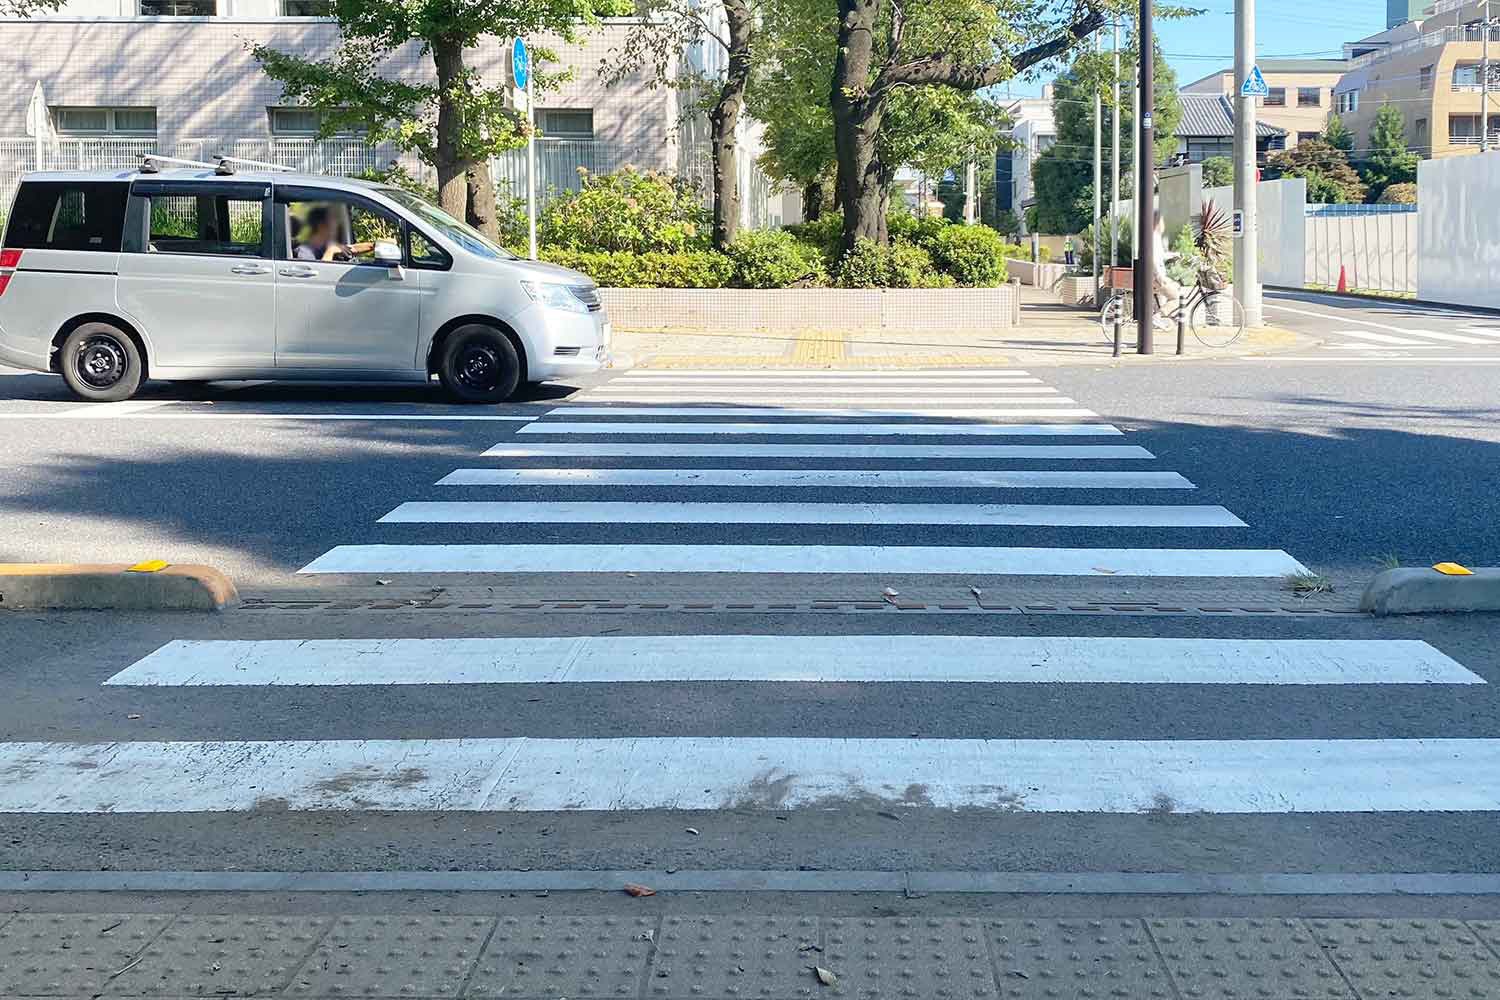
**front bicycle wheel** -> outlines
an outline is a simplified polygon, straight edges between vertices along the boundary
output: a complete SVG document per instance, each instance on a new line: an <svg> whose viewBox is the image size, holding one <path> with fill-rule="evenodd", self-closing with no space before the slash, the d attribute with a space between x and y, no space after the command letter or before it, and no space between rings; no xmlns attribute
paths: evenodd
<svg viewBox="0 0 1500 1000"><path fill-rule="evenodd" d="M1211 296L1197 299L1190 310L1188 320L1191 331L1200 344L1213 348L1226 348L1233 345L1244 335L1246 328L1245 312L1240 302L1228 292L1222 292Z"/></svg>
<svg viewBox="0 0 1500 1000"><path fill-rule="evenodd" d="M1116 318L1120 320L1122 345L1127 346L1133 345L1136 338L1136 324L1134 310L1133 296L1127 292L1117 292L1108 299L1100 310L1099 323L1105 344L1114 345L1114 329Z"/></svg>

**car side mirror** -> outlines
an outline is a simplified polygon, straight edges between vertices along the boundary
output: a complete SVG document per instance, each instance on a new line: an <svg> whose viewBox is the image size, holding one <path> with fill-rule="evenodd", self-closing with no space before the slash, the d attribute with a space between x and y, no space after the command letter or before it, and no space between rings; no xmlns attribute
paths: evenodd
<svg viewBox="0 0 1500 1000"><path fill-rule="evenodd" d="M399 246L396 242L389 240L375 240L373 248L373 257L376 262L389 265L398 265L402 263L403 255Z"/></svg>

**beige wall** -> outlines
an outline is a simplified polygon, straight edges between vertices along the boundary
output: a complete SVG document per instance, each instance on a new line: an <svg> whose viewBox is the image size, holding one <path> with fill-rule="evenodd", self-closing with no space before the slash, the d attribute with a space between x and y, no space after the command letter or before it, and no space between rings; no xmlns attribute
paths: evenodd
<svg viewBox="0 0 1500 1000"><path fill-rule="evenodd" d="M1401 53L1371 64L1367 70L1366 84L1359 94L1359 110L1346 118L1359 146L1368 147L1373 122L1382 105L1389 102L1400 108L1405 118L1408 145L1425 155L1437 157L1469 154L1477 151L1477 146L1449 143L1449 116L1461 114L1478 115L1482 96L1476 92L1454 92L1453 87L1453 69L1459 63L1478 63L1482 56L1482 42L1449 42ZM1432 66L1432 83L1430 89L1421 89L1422 68ZM1490 116L1500 116L1500 100L1491 94ZM1418 127L1419 119L1427 122L1425 134Z"/></svg>
<svg viewBox="0 0 1500 1000"><path fill-rule="evenodd" d="M1338 72L1290 73L1273 71L1265 74L1268 87L1286 89L1286 107L1266 107L1263 100L1257 100L1257 117L1259 121L1284 129L1287 134L1286 143L1288 147L1294 146L1301 132L1322 132L1333 105L1332 89L1342 75ZM1205 94L1217 94L1233 98L1237 96L1233 72L1225 71L1203 79L1183 88L1182 93ZM1320 92L1320 106L1313 108L1298 108L1297 93L1301 87L1317 87Z"/></svg>

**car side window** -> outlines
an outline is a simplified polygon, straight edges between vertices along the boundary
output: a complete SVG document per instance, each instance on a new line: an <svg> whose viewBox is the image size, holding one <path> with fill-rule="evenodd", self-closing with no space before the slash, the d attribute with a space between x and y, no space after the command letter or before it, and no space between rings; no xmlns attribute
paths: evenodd
<svg viewBox="0 0 1500 1000"><path fill-rule="evenodd" d="M451 259L449 255L415 227L409 227L409 239L408 254L413 266L441 269L445 269L451 265Z"/></svg>
<svg viewBox="0 0 1500 1000"><path fill-rule="evenodd" d="M166 182L147 185L138 184L133 192L141 207L131 213L140 228L126 240L125 249L130 252L241 257L265 257L267 249L264 191L251 187L204 183L176 184Z"/></svg>
<svg viewBox="0 0 1500 1000"><path fill-rule="evenodd" d="M15 199L4 242L5 247L16 249L43 249L118 252L121 248L128 193L127 184L120 182L69 182L27 181L21 185Z"/></svg>
<svg viewBox="0 0 1500 1000"><path fill-rule="evenodd" d="M368 202L330 191L325 194L309 192L306 196L299 192L286 197L278 196L277 209L286 213L287 240L283 251L290 259L351 265L378 264L373 252L376 241L388 241L400 246L403 240L403 224L397 216Z"/></svg>

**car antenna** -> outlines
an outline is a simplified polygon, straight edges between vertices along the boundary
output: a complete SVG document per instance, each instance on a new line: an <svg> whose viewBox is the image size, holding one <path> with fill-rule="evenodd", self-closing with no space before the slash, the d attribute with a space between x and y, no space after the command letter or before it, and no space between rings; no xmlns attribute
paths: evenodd
<svg viewBox="0 0 1500 1000"><path fill-rule="evenodd" d="M140 154L141 162L140 173L158 173L163 164L171 166L206 168L222 172L233 172L222 170L219 164L148 153Z"/></svg>
<svg viewBox="0 0 1500 1000"><path fill-rule="evenodd" d="M293 172L295 168L288 166L269 162L223 155L217 155L216 158L221 166L230 165L230 170L225 172L232 172L233 166L247 166L270 171L287 172Z"/></svg>

